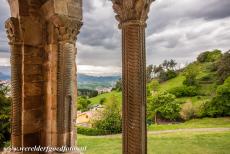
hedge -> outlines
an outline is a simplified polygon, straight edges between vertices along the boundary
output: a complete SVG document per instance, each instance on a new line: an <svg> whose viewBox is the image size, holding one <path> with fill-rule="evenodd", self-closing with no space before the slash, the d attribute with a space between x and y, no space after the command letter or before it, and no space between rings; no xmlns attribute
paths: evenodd
<svg viewBox="0 0 230 154"><path fill-rule="evenodd" d="M77 128L77 133L80 134L90 136L95 136L106 135L113 134L109 131L104 130L93 128L91 128L79 126Z"/></svg>

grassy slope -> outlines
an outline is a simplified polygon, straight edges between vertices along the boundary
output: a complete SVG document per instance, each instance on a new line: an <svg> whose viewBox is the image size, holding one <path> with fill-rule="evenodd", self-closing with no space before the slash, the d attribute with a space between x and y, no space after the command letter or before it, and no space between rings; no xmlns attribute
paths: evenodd
<svg viewBox="0 0 230 154"><path fill-rule="evenodd" d="M148 154L218 154L229 154L230 148L230 132L211 132L203 133L195 132L191 133L192 132L188 133L165 134L153 135L148 135ZM78 146L86 146L87 150L84 154L121 154L122 145L121 136L117 135L118 136L109 137L103 138L105 137L91 137L80 135L78 135Z"/></svg>
<svg viewBox="0 0 230 154"><path fill-rule="evenodd" d="M99 95L96 97L91 98L88 100L90 100L92 104L99 104L100 100L103 98L109 99L112 95L116 96L121 103L122 96L121 98L121 92L113 91L109 93L106 93Z"/></svg>
<svg viewBox="0 0 230 154"><path fill-rule="evenodd" d="M192 97L188 97L178 98L179 101L187 102L191 102L195 105L198 105L206 101L211 99L211 95L212 97L215 92L216 86L214 83L211 83L207 84L201 84L200 89L199 87L200 92L207 96L202 96L196 97L198 96ZM177 77L167 81L160 84L159 89L159 91L166 91L170 89L175 87L182 86L185 79L181 72ZM102 98L106 98L108 99L112 96L110 95L115 95L121 102L121 92L118 92L114 91L112 92L99 95L96 97L89 99L92 103L93 104L98 104ZM202 64L198 63L196 64L195 64L199 71L198 78L201 78L209 74L210 74L210 72L207 68L212 64L208 63L204 63Z"/></svg>
<svg viewBox="0 0 230 154"><path fill-rule="evenodd" d="M159 89L159 91L166 91L170 89L176 87L184 85L183 84L184 79L185 81L185 77L180 74L177 76L177 77L167 81L160 84Z"/></svg>

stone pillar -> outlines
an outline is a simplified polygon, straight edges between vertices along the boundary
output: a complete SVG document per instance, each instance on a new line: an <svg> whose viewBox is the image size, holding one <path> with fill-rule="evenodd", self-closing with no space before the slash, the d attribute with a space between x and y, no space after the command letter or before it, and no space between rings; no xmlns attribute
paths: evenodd
<svg viewBox="0 0 230 154"><path fill-rule="evenodd" d="M75 64L76 48L75 46L76 38L82 24L82 0L8 0L11 8L11 17L6 22L6 28L8 37L10 41L11 50L12 80L12 96L13 100L12 111L12 146L17 147L50 146L54 147L61 146L75 146L75 130L74 126L75 120L75 109L74 107L76 99L76 68Z"/></svg>
<svg viewBox="0 0 230 154"><path fill-rule="evenodd" d="M11 87L12 101L11 116L12 114L11 121L11 143L13 147L21 147L22 145L22 131L21 127L22 109L22 95L21 97L22 91L22 42L20 36L19 26L19 22L17 18L10 17L6 22L5 27L7 32L7 36L9 40L9 42L11 53L11 59L10 57L11 65Z"/></svg>
<svg viewBox="0 0 230 154"><path fill-rule="evenodd" d="M122 75L123 87L122 91L123 95L123 110L122 114L123 124L123 154L147 154L147 143L146 120L146 73L145 75L146 67L145 42L145 31L147 15L149 11L150 3L151 5L152 0L113 0L113 8L116 14L117 12L116 19L120 22L118 27L122 29Z"/></svg>
<svg viewBox="0 0 230 154"><path fill-rule="evenodd" d="M46 19L49 29L47 49L46 51L49 58L49 66L53 66L47 68L49 73L49 81L47 84L47 93L51 93L50 97L47 97L47 100L56 100L52 102L51 112L47 109L47 125L50 130L47 130L46 135L50 136L51 139L47 142L55 146L68 146L66 147L74 146L76 138L75 135L76 130L74 126L75 122L75 106L77 90L76 85L76 68L75 64L76 58L76 48L75 43L81 27L82 25L82 0L48 0L41 8L44 16Z"/></svg>

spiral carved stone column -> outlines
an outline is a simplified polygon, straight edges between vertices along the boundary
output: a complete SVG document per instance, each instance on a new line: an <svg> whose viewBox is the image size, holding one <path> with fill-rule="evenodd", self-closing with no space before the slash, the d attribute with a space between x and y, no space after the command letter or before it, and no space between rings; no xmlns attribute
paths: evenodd
<svg viewBox="0 0 230 154"><path fill-rule="evenodd" d="M7 31L7 35L10 42L9 42L11 54L10 63L11 61L11 81L12 107L11 116L12 114L11 123L11 143L13 147L21 147L22 145L22 127L21 123L22 119L22 113L21 115L22 109L22 96L21 98L22 92L22 42L20 38L19 26L19 22L17 18L10 17L6 22L5 26Z"/></svg>
<svg viewBox="0 0 230 154"><path fill-rule="evenodd" d="M125 153L136 154L142 154L146 153L146 122L145 124L146 93L145 86L146 88L145 79L145 50L144 45L145 41L144 34L144 26L141 25L137 24L126 25L122 28L123 52L123 99L123 141Z"/></svg>
<svg viewBox="0 0 230 154"><path fill-rule="evenodd" d="M145 75L146 67L145 40L145 31L147 16L151 2L154 0L113 0L113 8L116 14L117 12L116 18L119 22L119 28L122 29L122 74L123 87L122 91L123 95L123 111L122 115L123 123L123 154L146 154L147 152L146 112L146 73Z"/></svg>

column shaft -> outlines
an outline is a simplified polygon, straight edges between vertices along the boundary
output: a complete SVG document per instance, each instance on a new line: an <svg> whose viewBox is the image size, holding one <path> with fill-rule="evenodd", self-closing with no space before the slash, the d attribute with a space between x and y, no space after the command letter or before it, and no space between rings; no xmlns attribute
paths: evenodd
<svg viewBox="0 0 230 154"><path fill-rule="evenodd" d="M11 83L12 105L12 109L11 114L12 112L11 127L11 142L13 147L21 147L22 143L22 127L21 123L22 119L22 96L22 61L21 44L12 44L10 45L11 53L11 59L10 57L11 65Z"/></svg>
<svg viewBox="0 0 230 154"><path fill-rule="evenodd" d="M146 89L145 91L146 86L145 75L145 27L134 23L133 25L127 25L123 26L122 31L122 37L123 43L122 41L123 49L122 53L123 75L123 154L146 154L146 122L145 117L146 113L145 109L146 103Z"/></svg>

